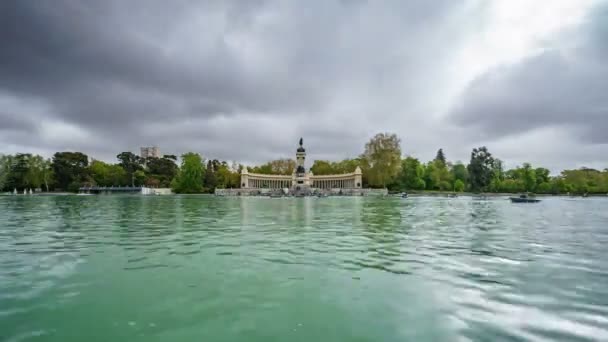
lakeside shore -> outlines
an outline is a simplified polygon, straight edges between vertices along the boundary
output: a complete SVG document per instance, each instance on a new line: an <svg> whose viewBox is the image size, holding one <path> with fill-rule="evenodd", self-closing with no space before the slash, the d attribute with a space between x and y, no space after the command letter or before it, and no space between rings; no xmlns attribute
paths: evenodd
<svg viewBox="0 0 608 342"><path fill-rule="evenodd" d="M455 195L459 197L489 197L493 198L506 197L516 197L520 195L519 193L482 193L460 192L432 191L425 190L423 191L407 192L408 197L449 197ZM82 196L83 194L68 192L42 192L24 195L24 194L19 193L15 195L9 192L0 193L0 196L78 196ZM608 197L608 194L589 194L585 196L578 194L535 194L536 197L565 197L570 198L601 197ZM169 194L164 194L161 196L216 196L213 194L206 193L192 194L178 194L173 193ZM403 192L389 192L387 196L390 197L395 197L400 196ZM110 195L100 195L105 196L127 195L125 194L114 194ZM249 196L252 197L267 197L265 196ZM86 194L90 196L96 196L93 194ZM128 194L131 195L141 195L139 194ZM340 197L340 195L336 195L335 197Z"/></svg>

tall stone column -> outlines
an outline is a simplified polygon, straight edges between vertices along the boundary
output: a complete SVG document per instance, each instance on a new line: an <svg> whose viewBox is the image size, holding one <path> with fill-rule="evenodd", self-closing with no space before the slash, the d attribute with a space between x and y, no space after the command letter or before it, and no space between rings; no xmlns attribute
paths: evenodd
<svg viewBox="0 0 608 342"><path fill-rule="evenodd" d="M241 172L241 182L240 187L243 188L249 188L249 175L246 167L244 167Z"/></svg>
<svg viewBox="0 0 608 342"><path fill-rule="evenodd" d="M354 184L356 188L361 188L362 186L362 171L360 167L358 165L354 173L355 175L354 179L355 183L356 184Z"/></svg>

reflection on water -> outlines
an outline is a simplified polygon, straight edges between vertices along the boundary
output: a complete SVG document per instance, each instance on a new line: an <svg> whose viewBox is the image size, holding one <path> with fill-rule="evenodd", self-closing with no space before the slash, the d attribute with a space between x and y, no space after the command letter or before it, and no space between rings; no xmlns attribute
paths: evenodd
<svg viewBox="0 0 608 342"><path fill-rule="evenodd" d="M0 340L79 341L83 340L188 341L201 338L214 341L323 340L391 341L402 340L484 340L579 341L608 340L608 229L608 200L549 198L535 205L515 205L501 198L492 200L423 198L322 198L284 199L193 196L146 197L128 196L0 197Z"/></svg>

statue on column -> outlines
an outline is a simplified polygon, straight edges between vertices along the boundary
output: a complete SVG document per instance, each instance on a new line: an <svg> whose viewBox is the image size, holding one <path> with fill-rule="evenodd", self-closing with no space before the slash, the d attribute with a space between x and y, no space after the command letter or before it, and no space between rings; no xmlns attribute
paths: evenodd
<svg viewBox="0 0 608 342"><path fill-rule="evenodd" d="M302 146L303 146L303 138L301 137L299 141L299 145Z"/></svg>

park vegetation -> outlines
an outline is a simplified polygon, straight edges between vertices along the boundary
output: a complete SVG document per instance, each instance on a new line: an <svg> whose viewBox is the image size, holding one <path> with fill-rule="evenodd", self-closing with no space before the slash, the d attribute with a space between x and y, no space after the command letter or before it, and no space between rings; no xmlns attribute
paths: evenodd
<svg viewBox="0 0 608 342"><path fill-rule="evenodd" d="M363 172L363 187L386 188L392 191L428 191L490 193L509 193L532 192L542 194L608 194L608 169L600 170L585 168L566 170L557 175L551 175L548 169L527 163L505 171L502 161L491 154L486 147L473 148L468 164L449 161L443 149L439 149L434 159L425 163L412 156L403 156L399 137L394 134L381 133L369 139L359 157L337 161L315 160L309 170L316 175L340 174L354 172L358 166ZM81 186L127 186L170 187L177 193L211 193L217 188L240 188L240 174L245 166L215 159L206 159L199 154L191 152L181 155L180 164L176 155L165 155L159 158L142 158L130 152L121 152L116 157L116 164L93 159L81 152L57 152L49 159L36 155L25 153L10 155L0 155L0 191L35 189L39 191L61 191L76 192ZM247 167L248 171L253 173L291 175L295 167L295 161L291 159L279 159L260 165Z"/></svg>

